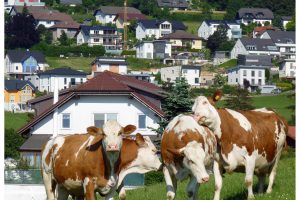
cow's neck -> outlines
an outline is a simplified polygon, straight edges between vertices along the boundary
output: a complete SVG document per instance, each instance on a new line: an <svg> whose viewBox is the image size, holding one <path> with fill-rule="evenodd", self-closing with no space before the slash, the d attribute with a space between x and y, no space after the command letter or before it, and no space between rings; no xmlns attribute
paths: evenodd
<svg viewBox="0 0 300 200"><path fill-rule="evenodd" d="M218 138L219 139L220 139L222 134L221 129L221 120L222 118L219 111L221 109L216 109L216 115L212 121L212 123L207 126L214 132L214 133Z"/></svg>

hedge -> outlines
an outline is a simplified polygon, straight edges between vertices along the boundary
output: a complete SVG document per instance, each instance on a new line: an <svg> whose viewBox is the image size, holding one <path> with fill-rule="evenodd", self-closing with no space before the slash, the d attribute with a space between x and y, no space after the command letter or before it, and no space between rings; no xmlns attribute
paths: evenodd
<svg viewBox="0 0 300 200"><path fill-rule="evenodd" d="M279 82L275 84L277 85L276 86L282 89L283 90L289 90L293 89L293 84L284 82Z"/></svg>
<svg viewBox="0 0 300 200"><path fill-rule="evenodd" d="M160 171L151 171L153 172L149 172L145 174L145 185L150 185L162 182L164 181L164 176L162 172Z"/></svg>
<svg viewBox="0 0 300 200"><path fill-rule="evenodd" d="M121 55L136 55L136 51L134 50L123 50Z"/></svg>

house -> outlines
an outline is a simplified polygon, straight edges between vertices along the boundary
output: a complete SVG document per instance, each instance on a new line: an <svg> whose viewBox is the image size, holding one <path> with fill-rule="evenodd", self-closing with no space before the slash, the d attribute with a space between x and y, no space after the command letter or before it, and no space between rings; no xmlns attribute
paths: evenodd
<svg viewBox="0 0 300 200"><path fill-rule="evenodd" d="M214 83L214 79L216 74L215 72L211 72L206 70L201 70L200 73L200 87L208 88L208 87L213 85Z"/></svg>
<svg viewBox="0 0 300 200"><path fill-rule="evenodd" d="M39 12L40 13L42 12L47 13L51 11L53 13L59 12L60 11L50 9L46 6L27 6L27 9L30 14L37 13ZM14 16L18 14L21 14L24 8L23 4L22 6L12 6L12 7L9 13L10 16Z"/></svg>
<svg viewBox="0 0 300 200"><path fill-rule="evenodd" d="M116 28L107 26L91 26L81 25L79 30L76 34L77 41L77 45L81 45L86 43L89 45L87 46L101 45L106 49L121 49L122 47L121 41L122 37L118 32Z"/></svg>
<svg viewBox="0 0 300 200"><path fill-rule="evenodd" d="M128 64L124 58L106 57L98 57L91 63L92 69L92 76L96 75L95 74L95 72L99 72L110 71L116 73L123 74L127 74L127 72Z"/></svg>
<svg viewBox="0 0 300 200"><path fill-rule="evenodd" d="M230 61L229 56L230 52L226 51L215 51L213 58L213 65L219 65L228 61L229 59Z"/></svg>
<svg viewBox="0 0 300 200"><path fill-rule="evenodd" d="M170 42L173 48L180 48L182 47L194 49L202 49L202 43L201 38L197 36L182 30L177 30L173 33L171 33L162 37L161 39L166 40Z"/></svg>
<svg viewBox="0 0 300 200"><path fill-rule="evenodd" d="M155 76L154 76L150 74L148 73L150 72L148 72L132 71L130 73L126 74L126 76L135 78L135 79L148 82L151 83L155 83Z"/></svg>
<svg viewBox="0 0 300 200"><path fill-rule="evenodd" d="M5 58L5 64L4 71L7 76L14 77L18 79L23 79L25 75L36 73L39 71L42 71L49 67L46 61L44 56L41 52L33 51L25 50L27 51L17 50L8 50L6 55Z"/></svg>
<svg viewBox="0 0 300 200"><path fill-rule="evenodd" d="M227 70L228 78L228 84L231 85L237 85L244 86L246 80L247 81L248 81L250 85L250 91L253 92L261 86L265 85L265 69L268 68L264 66L250 65L238 65Z"/></svg>
<svg viewBox="0 0 300 200"><path fill-rule="evenodd" d="M4 99L4 107L5 111L31 111L30 107L27 106L27 101L35 97L35 88L29 81L21 80L5 80Z"/></svg>
<svg viewBox="0 0 300 200"><path fill-rule="evenodd" d="M126 24L127 26L130 25L131 22L134 21L142 20L147 19L147 16L144 15L140 13L130 13L128 14L127 15L127 19L126 17L127 22ZM117 28L120 29L124 29L124 13L118 13L113 21Z"/></svg>
<svg viewBox="0 0 300 200"><path fill-rule="evenodd" d="M288 23L292 21L292 16L282 16L281 19L282 26L285 31L286 29L287 22Z"/></svg>
<svg viewBox="0 0 300 200"><path fill-rule="evenodd" d="M96 19L96 21L100 22L101 24L114 23L114 19L115 19L117 14L120 13L124 13L124 7L110 6L101 6L100 9L98 9L94 11L94 15ZM131 7L127 7L127 14L141 14L141 13L138 9Z"/></svg>
<svg viewBox="0 0 300 200"><path fill-rule="evenodd" d="M165 40L155 40L151 41L142 41L136 44L136 57L139 58L150 59L154 59L158 58L159 59L163 59L169 57L171 57L172 53L172 50L171 43Z"/></svg>
<svg viewBox="0 0 300 200"><path fill-rule="evenodd" d="M271 68L273 66L272 61L272 56L266 55L238 55L237 62L238 65L250 65L248 66L254 65L259 66L263 66L267 68Z"/></svg>
<svg viewBox="0 0 300 200"><path fill-rule="evenodd" d="M184 78L187 80L188 84L192 86L193 87L199 87L200 85L200 76L201 66L197 65L183 65L179 66L165 67L161 68L161 80L167 82L173 82L173 83L180 78Z"/></svg>
<svg viewBox="0 0 300 200"><path fill-rule="evenodd" d="M161 20L154 19L152 20L140 20L137 22L136 33L136 39L141 40L148 37L153 37L153 36L157 39L158 39L166 35L174 32L177 30L184 30L187 28L186 27L183 23L179 21L175 21Z"/></svg>
<svg viewBox="0 0 300 200"><path fill-rule="evenodd" d="M188 6L188 2L185 0L156 0L158 5L158 7L163 8L168 8L174 10L187 10L189 5Z"/></svg>
<svg viewBox="0 0 300 200"><path fill-rule="evenodd" d="M55 84L58 88L58 90L64 89L84 83L87 79L86 80L87 73L82 72L80 71L74 70L68 67L65 67L61 68L57 68L50 70L45 71L38 74L39 76L39 89L40 91L53 92L55 88Z"/></svg>
<svg viewBox="0 0 300 200"><path fill-rule="evenodd" d="M65 32L68 38L74 38L80 27L80 26L81 25L76 22L67 22L69 21L65 22L58 23L50 27L49 30L51 30L53 35L53 40L57 40L61 35L63 31Z"/></svg>
<svg viewBox="0 0 300 200"><path fill-rule="evenodd" d="M75 7L79 5L82 5L82 0L60 0L59 4L60 3L62 5L70 6L71 7Z"/></svg>
<svg viewBox="0 0 300 200"><path fill-rule="evenodd" d="M240 23L247 25L251 23L254 23L261 24L263 27L267 21L270 24L272 24L272 21L274 18L273 12L269 9L265 8L240 8L238 12L238 16L237 17Z"/></svg>
<svg viewBox="0 0 300 200"><path fill-rule="evenodd" d="M4 0L4 5L5 7L10 6L24 6L26 3L26 6L30 7L31 6L45 6L45 3L43 2L40 1L42 0Z"/></svg>
<svg viewBox="0 0 300 200"><path fill-rule="evenodd" d="M265 31L270 30L278 30L278 28L271 26L261 26L259 27L255 27L253 31L253 36L251 37L256 38L260 38L260 37Z"/></svg>
<svg viewBox="0 0 300 200"><path fill-rule="evenodd" d="M107 120L114 119L118 121L123 126L130 124L136 125L137 129L133 134L140 133L144 135L152 136L156 137L157 133L150 128L159 128L158 122L165 116L161 108L161 104L160 100L164 97L161 89L153 84L133 78L106 71L100 73L92 79L74 88L69 89L59 96L57 91L53 94L39 97L29 104L36 110L37 114L33 120L17 131L24 136L30 136L20 148L21 157L29 161L31 166L39 167L36 161L40 161L40 153L43 143L48 140L50 136L59 134L63 135L65 134L86 133L86 128L90 126L96 125L101 127ZM43 111L38 110L41 108Z"/></svg>
<svg viewBox="0 0 300 200"><path fill-rule="evenodd" d="M280 78L284 78L295 79L296 75L296 64L295 59L285 59L280 63L279 70L279 76Z"/></svg>
<svg viewBox="0 0 300 200"><path fill-rule="evenodd" d="M65 22L71 23L75 23L71 16L64 13L57 12L53 12L51 9L49 12L35 12L31 13L33 17L36 21L37 25L37 28L39 25L43 25L47 28L49 28L57 24L62 23L67 23Z"/></svg>
<svg viewBox="0 0 300 200"><path fill-rule="evenodd" d="M242 37L242 30L240 26L240 24L235 21L219 20L204 20L198 29L198 36L206 40L207 40L209 36L210 36L216 31L217 31L219 25L223 25L227 30L227 35L228 39L237 39Z"/></svg>
<svg viewBox="0 0 300 200"><path fill-rule="evenodd" d="M248 54L255 55L264 55L279 56L280 54L278 47L275 44L271 39L250 38L245 38L247 37L239 39L238 39L233 48L230 54L231 54L231 59L236 59L239 54L248 55Z"/></svg>

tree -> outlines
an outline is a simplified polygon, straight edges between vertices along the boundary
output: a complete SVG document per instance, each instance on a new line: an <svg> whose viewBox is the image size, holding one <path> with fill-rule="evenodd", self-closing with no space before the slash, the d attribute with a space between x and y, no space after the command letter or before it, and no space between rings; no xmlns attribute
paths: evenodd
<svg viewBox="0 0 300 200"><path fill-rule="evenodd" d="M6 158L10 157L16 159L20 157L18 150L24 142L24 139L13 129L5 129L5 158Z"/></svg>
<svg viewBox="0 0 300 200"><path fill-rule="evenodd" d="M286 30L289 31L295 31L295 16L293 16L292 20L286 24Z"/></svg>
<svg viewBox="0 0 300 200"><path fill-rule="evenodd" d="M212 54L218 49L223 42L227 41L227 27L226 29L225 25L222 24L218 26L217 31L216 31L208 38L206 47L209 48Z"/></svg>
<svg viewBox="0 0 300 200"><path fill-rule="evenodd" d="M63 46L67 46L68 44L68 38L65 32L66 31L62 31L62 32L59 38L58 39L61 45Z"/></svg>
<svg viewBox="0 0 300 200"><path fill-rule="evenodd" d="M13 17L9 18L5 24L5 43L6 49L25 48L29 48L31 47L39 42L39 34L36 30L35 28L36 26L36 22L32 16L32 15L28 14L24 13L18 14Z"/></svg>
<svg viewBox="0 0 300 200"><path fill-rule="evenodd" d="M222 76L219 72L218 74L216 74L213 80L214 84L215 87L220 88L224 86L226 82L226 77Z"/></svg>
<svg viewBox="0 0 300 200"><path fill-rule="evenodd" d="M286 107L291 111L292 115L291 113L291 118L288 123L290 124L288 125L295 125L295 110L296 106L295 108L295 103ZM295 93L290 93L292 94L287 95L288 98L294 101L295 101Z"/></svg>
<svg viewBox="0 0 300 200"><path fill-rule="evenodd" d="M235 90L233 90L231 95L226 99L225 100L225 107L230 109L239 110L249 110L254 109L254 106L252 104L252 100L249 95L249 91L246 89L239 86L237 86Z"/></svg>
<svg viewBox="0 0 300 200"><path fill-rule="evenodd" d="M159 123L160 127L157 131L161 134L162 134L164 129L172 118L173 118L179 114L189 112L191 111L192 103L189 90L190 87L185 78L181 78L177 80L176 80L175 84L165 84L164 86L166 91L169 91L166 98L162 101L162 110L164 111L165 115L165 120L163 120Z"/></svg>
<svg viewBox="0 0 300 200"><path fill-rule="evenodd" d="M226 16L225 14L224 19L229 20L234 20L236 17L236 13L237 15L238 10L244 6L244 1L242 0L228 0L226 11Z"/></svg>

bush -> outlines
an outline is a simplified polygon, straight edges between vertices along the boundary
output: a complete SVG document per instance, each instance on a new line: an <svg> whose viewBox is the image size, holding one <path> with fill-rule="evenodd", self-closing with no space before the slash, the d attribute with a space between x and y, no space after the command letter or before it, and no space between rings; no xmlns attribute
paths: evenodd
<svg viewBox="0 0 300 200"><path fill-rule="evenodd" d="M136 55L136 51L134 50L123 50L121 55Z"/></svg>
<svg viewBox="0 0 300 200"><path fill-rule="evenodd" d="M18 150L23 143L24 143L24 139L13 129L5 129L5 158L9 157L12 158L16 159L20 157Z"/></svg>
<svg viewBox="0 0 300 200"><path fill-rule="evenodd" d="M163 182L164 180L164 176L162 172L160 171L151 171L153 172L149 172L145 174L145 185L150 185Z"/></svg>
<svg viewBox="0 0 300 200"><path fill-rule="evenodd" d="M223 94L232 94L236 89L236 87L234 86L229 85L225 84L222 89Z"/></svg>
<svg viewBox="0 0 300 200"><path fill-rule="evenodd" d="M292 90L293 88L293 84L284 82L278 82L277 84L276 82L276 86L281 89L285 91Z"/></svg>

